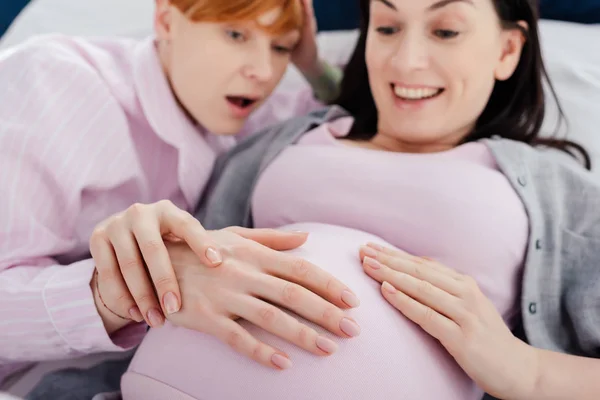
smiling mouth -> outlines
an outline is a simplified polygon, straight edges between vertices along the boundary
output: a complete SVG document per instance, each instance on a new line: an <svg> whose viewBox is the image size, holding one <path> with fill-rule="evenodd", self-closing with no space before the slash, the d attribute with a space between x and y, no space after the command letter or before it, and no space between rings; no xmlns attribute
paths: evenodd
<svg viewBox="0 0 600 400"><path fill-rule="evenodd" d="M257 101L256 99L240 96L227 96L226 98L228 102L229 102L235 106L241 108L241 109L245 109L254 105Z"/></svg>
<svg viewBox="0 0 600 400"><path fill-rule="evenodd" d="M444 88L433 88L429 87L415 88L411 88L399 86L400 85L391 84L392 90L396 96L402 100L409 101L416 101L432 99L438 96L444 92Z"/></svg>

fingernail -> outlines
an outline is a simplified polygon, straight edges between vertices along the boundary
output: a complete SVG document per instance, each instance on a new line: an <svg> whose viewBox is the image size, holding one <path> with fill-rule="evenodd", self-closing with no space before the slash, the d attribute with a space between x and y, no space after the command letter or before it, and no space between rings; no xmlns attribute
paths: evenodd
<svg viewBox="0 0 600 400"><path fill-rule="evenodd" d="M292 367L292 363L290 359L279 354L274 354L271 359L272 363L277 367L283 370L284 370L288 369Z"/></svg>
<svg viewBox="0 0 600 400"><path fill-rule="evenodd" d="M368 246L369 247L375 250L380 252L384 250L383 246L382 246L378 244L373 243L369 243Z"/></svg>
<svg viewBox="0 0 600 400"><path fill-rule="evenodd" d="M340 323L340 329L347 335L351 337L355 337L359 335L361 331L360 326L355 322L347 318L344 318Z"/></svg>
<svg viewBox="0 0 600 400"><path fill-rule="evenodd" d="M373 249L369 247L365 246L362 246L361 249L365 256L368 257L375 259L377 258L377 252Z"/></svg>
<svg viewBox="0 0 600 400"><path fill-rule="evenodd" d="M157 328L163 325L163 318L160 312L156 309L151 309L148 313L147 315L149 324L153 328Z"/></svg>
<svg viewBox="0 0 600 400"><path fill-rule="evenodd" d="M136 306L137 307L132 307L129 311L129 313L132 319L137 322L142 322L144 319L138 307Z"/></svg>
<svg viewBox="0 0 600 400"><path fill-rule="evenodd" d="M180 310L180 307L179 302L175 294L171 292L168 292L164 297L163 302L168 315L170 315L176 313Z"/></svg>
<svg viewBox="0 0 600 400"><path fill-rule="evenodd" d="M353 293L348 290L344 290L342 293L342 301L349 306L353 308L357 307L361 304L357 296Z"/></svg>
<svg viewBox="0 0 600 400"><path fill-rule="evenodd" d="M209 261L214 265L220 264L222 263L222 259L220 253L213 248L208 248L206 251L206 256Z"/></svg>
<svg viewBox="0 0 600 400"><path fill-rule="evenodd" d="M317 347L326 353L331 354L335 353L338 349L338 345L330 339L323 336L319 336L318 338L317 336L316 343Z"/></svg>
<svg viewBox="0 0 600 400"><path fill-rule="evenodd" d="M300 231L292 231L292 233L300 235L309 235L309 233L308 232Z"/></svg>
<svg viewBox="0 0 600 400"><path fill-rule="evenodd" d="M370 257L365 257L363 263L373 269L377 270L381 269L382 265L376 260Z"/></svg>
<svg viewBox="0 0 600 400"><path fill-rule="evenodd" d="M391 294L393 294L397 293L397 289L392 285L386 281L387 282L384 282L382 286L384 290Z"/></svg>

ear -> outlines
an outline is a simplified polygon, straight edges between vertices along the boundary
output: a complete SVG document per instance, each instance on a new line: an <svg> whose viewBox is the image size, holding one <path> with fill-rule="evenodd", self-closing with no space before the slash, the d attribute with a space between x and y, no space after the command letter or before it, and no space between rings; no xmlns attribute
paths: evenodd
<svg viewBox="0 0 600 400"><path fill-rule="evenodd" d="M502 41L503 47L500 61L496 69L495 74L496 79L502 81L507 80L512 76L516 69L521 58L523 48L527 40L526 36L521 29L517 28L507 29L502 32ZM528 31L528 24L524 21L519 21L518 25L526 31Z"/></svg>
<svg viewBox="0 0 600 400"><path fill-rule="evenodd" d="M154 23L155 27L156 34L158 41L170 41L171 37L172 26L172 10L171 5L169 0L156 0L155 15Z"/></svg>

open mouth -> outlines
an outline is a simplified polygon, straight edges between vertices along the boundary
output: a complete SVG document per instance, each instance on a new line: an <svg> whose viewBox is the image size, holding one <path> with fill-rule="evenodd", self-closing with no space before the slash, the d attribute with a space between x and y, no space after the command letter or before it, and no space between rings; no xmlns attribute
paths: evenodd
<svg viewBox="0 0 600 400"><path fill-rule="evenodd" d="M257 101L256 99L240 96L227 96L226 98L228 102L229 102L233 105L242 109L246 109L250 107L256 103Z"/></svg>
<svg viewBox="0 0 600 400"><path fill-rule="evenodd" d="M395 95L402 100L409 101L420 101L425 100L432 99L439 96L444 92L444 88L409 88L391 84L392 89Z"/></svg>

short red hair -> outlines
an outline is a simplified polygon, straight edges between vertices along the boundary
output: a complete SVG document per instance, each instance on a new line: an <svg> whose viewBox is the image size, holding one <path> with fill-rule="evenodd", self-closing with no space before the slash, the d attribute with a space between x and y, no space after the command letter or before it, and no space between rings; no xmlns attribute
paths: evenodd
<svg viewBox="0 0 600 400"><path fill-rule="evenodd" d="M176 7L193 21L202 22L251 21L258 19L263 14L280 7L282 11L276 22L263 28L270 33L277 35L300 29L304 21L303 10L300 0L170 0L170 3Z"/></svg>

